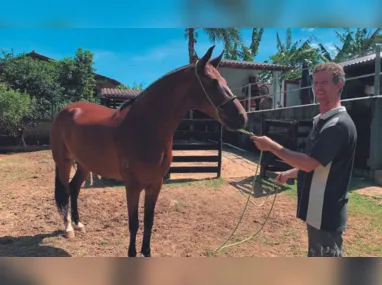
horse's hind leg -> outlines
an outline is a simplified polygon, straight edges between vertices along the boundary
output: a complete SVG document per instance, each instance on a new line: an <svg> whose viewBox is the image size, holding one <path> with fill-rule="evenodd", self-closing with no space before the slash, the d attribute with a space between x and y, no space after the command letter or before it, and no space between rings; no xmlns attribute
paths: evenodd
<svg viewBox="0 0 382 285"><path fill-rule="evenodd" d="M77 170L74 176L69 184L70 189L71 209L71 216L72 220L74 223L74 227L75 229L80 231L85 232L85 228L84 226L80 221L78 210L78 198L82 183L83 183L89 174L89 171L84 169L82 166L77 163Z"/></svg>
<svg viewBox="0 0 382 285"><path fill-rule="evenodd" d="M72 161L68 159L62 159L59 161L56 160L55 179L55 199L57 208L59 212L63 217L65 228L66 237L71 238L75 236L73 228L71 222L71 217L69 211L69 199L70 193L69 184L70 172L72 165Z"/></svg>

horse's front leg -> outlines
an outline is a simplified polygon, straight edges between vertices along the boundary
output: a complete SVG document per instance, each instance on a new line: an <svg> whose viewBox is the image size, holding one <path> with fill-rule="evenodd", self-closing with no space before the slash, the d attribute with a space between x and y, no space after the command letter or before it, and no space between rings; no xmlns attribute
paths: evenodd
<svg viewBox="0 0 382 285"><path fill-rule="evenodd" d="M138 209L139 203L140 193L144 187L140 187L138 183L133 183L127 179L128 183L125 182L126 194L127 202L128 218L130 238L129 246L128 251L128 257L136 257L137 253L136 248L136 237L138 230L139 226L138 215Z"/></svg>
<svg viewBox="0 0 382 285"><path fill-rule="evenodd" d="M151 257L151 245L150 247L152 229L154 220L154 215L156 203L161 189L163 184L163 178L159 181L151 184L145 188L145 192L144 215L144 231L141 252L144 257Z"/></svg>

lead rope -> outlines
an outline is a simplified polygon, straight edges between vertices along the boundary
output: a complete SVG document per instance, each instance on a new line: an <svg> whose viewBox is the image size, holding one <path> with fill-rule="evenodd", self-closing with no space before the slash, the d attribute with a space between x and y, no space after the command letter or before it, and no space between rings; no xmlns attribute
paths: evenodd
<svg viewBox="0 0 382 285"><path fill-rule="evenodd" d="M274 183L273 189L275 193L274 199L272 203L271 208L264 222L258 231L251 236L238 242L227 245L226 244L232 237L236 231L245 213L250 200L251 193L248 194L248 198L242 214L234 230L228 239L218 248L214 250L211 254L213 255L217 252L222 250L222 249L231 247L245 242L250 240L258 234L259 234L267 222L272 211L275 203L276 197L278 193ZM222 106L228 102L237 98L236 95L230 98L225 100L220 106L216 107L208 95L197 72L197 66L198 60L195 64L195 74L199 82L201 87L207 98L216 111L218 117L219 117L218 112L218 108ZM254 134L245 130L241 129L239 131L250 136L254 136ZM257 175L258 168L261 163L263 151L261 151L260 154L259 162L257 166L256 173ZM252 191L254 191L257 176L254 176L252 187Z"/></svg>
<svg viewBox="0 0 382 285"><path fill-rule="evenodd" d="M208 254L209 255L214 255L218 252L226 248L232 247L248 241L252 239L259 234L264 227L267 222L272 211L276 200L276 197L278 193L277 188L274 183L273 188L273 190L275 193L273 201L270 209L267 215L267 216L259 230L250 236L238 242L226 245L226 244L232 237L238 228L239 225L245 214L248 205L250 200L251 193L248 194L247 202L246 203L242 213L232 233L222 245L213 251ZM256 174L258 173L258 169L261 164L262 157L263 151L260 152L259 162L256 169ZM251 132L250 132L243 130L238 130L241 132L248 135L253 136L255 135ZM257 175L255 175L253 180L252 187L252 191L254 191Z"/></svg>

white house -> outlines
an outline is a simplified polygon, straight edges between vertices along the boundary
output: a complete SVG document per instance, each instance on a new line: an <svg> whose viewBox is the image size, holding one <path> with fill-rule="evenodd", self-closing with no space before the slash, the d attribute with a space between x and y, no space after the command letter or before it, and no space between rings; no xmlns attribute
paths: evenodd
<svg viewBox="0 0 382 285"><path fill-rule="evenodd" d="M222 60L219 66L219 72L226 80L230 88L236 96L240 98L240 100L246 107L248 111L254 110L254 103L251 104L248 110L248 96L250 96L248 89L243 87L249 86L250 80L251 77L258 76L260 71L271 71L273 74L271 83L258 81L258 85L260 90L260 95L265 96L267 95L273 98L271 107L275 108L283 106L283 102L284 100L281 85L278 81L278 74L283 71L290 70L292 69L290 67L281 65L259 62L231 60Z"/></svg>

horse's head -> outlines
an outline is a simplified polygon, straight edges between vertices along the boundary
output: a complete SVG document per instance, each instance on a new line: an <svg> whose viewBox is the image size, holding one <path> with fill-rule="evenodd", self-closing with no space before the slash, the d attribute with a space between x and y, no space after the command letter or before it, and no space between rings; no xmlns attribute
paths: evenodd
<svg viewBox="0 0 382 285"><path fill-rule="evenodd" d="M220 74L217 69L224 53L214 59L210 60L214 46L212 46L203 57L195 62L194 72L196 81L195 87L193 87L190 93L189 93L195 109L197 109L219 121L229 130L245 129L248 120L246 111L229 88L225 79Z"/></svg>

